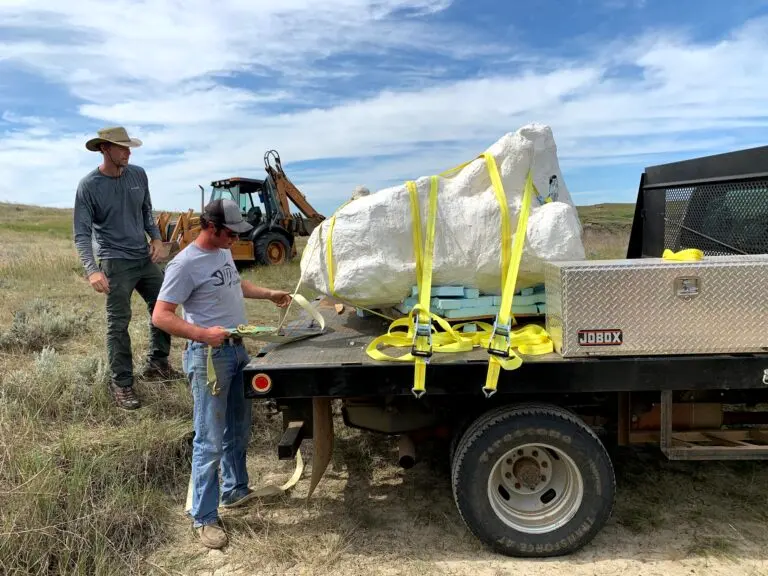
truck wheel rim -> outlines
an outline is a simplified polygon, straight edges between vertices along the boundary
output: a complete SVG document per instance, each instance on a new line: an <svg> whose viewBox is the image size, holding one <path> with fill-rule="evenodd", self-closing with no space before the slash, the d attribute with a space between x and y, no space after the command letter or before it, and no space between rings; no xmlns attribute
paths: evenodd
<svg viewBox="0 0 768 576"><path fill-rule="evenodd" d="M532 534L547 533L558 529L571 520L581 506L584 489L582 476L574 461L562 451L552 446L543 444L525 444L508 451L494 464L488 482L488 495L491 506L500 520L517 531Z"/></svg>

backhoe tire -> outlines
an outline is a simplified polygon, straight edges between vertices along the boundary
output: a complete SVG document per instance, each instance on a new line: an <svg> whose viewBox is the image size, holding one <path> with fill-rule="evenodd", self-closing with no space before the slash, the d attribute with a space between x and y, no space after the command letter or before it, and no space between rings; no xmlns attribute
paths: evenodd
<svg viewBox="0 0 768 576"><path fill-rule="evenodd" d="M475 420L462 435L452 459L452 483L455 502L465 524L480 541L498 553L516 557L550 557L571 554L590 542L606 523L613 509L615 493L615 479L612 463L602 443L590 428L571 412L552 405L532 403L507 406L489 411Z"/></svg>
<svg viewBox="0 0 768 576"><path fill-rule="evenodd" d="M284 264L291 258L291 249L287 238L282 234L275 232L266 232L254 240L254 245L255 257L258 264L271 266Z"/></svg>

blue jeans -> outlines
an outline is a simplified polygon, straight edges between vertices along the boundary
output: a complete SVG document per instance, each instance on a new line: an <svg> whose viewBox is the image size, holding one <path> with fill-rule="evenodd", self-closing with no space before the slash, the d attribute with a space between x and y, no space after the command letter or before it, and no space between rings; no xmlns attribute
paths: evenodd
<svg viewBox="0 0 768 576"><path fill-rule="evenodd" d="M247 494L249 481L246 466L246 455L250 432L252 404L244 395L243 370L250 359L244 346L227 344L213 349L212 356L218 380L219 392L217 396L212 395L207 383L207 345L192 341L183 354L183 368L190 381L194 402L193 416L195 436L193 442L192 469L193 497L190 513L197 528L218 521L218 510L220 499L225 502L235 500ZM221 476L221 489L218 483Z"/></svg>

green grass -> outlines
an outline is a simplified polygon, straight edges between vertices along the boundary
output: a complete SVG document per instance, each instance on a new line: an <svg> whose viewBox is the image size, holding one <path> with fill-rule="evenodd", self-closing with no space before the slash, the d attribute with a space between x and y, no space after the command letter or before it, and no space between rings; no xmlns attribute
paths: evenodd
<svg viewBox="0 0 768 576"><path fill-rule="evenodd" d="M599 226L619 229L624 228L631 227L635 208L634 204L630 203L609 203L586 206L578 206L577 209L581 220L587 226Z"/></svg>
<svg viewBox="0 0 768 576"><path fill-rule="evenodd" d="M55 220L41 220L37 222L8 222L1 224L4 228L10 231L26 234L44 234L56 237L69 238L73 238L72 226L72 222L63 222Z"/></svg>
<svg viewBox="0 0 768 576"><path fill-rule="evenodd" d="M187 444L183 439L189 427L183 420L143 421L118 427L85 426L77 422L56 433L43 433L43 421L34 435L20 439L16 427L3 429L3 444L12 444L14 451L0 471L0 483L11 486L0 499L0 561L9 573L40 574L108 574L133 572L141 565L140 551L164 542L173 516L169 508L169 496L185 484L187 473L183 465Z"/></svg>
<svg viewBox="0 0 768 576"><path fill-rule="evenodd" d="M0 350L16 352L39 351L49 346L53 346L74 336L88 331L90 324L90 312L75 310L72 305L61 307L42 299L29 300L22 309L16 311L13 316L13 322L8 329L0 331Z"/></svg>
<svg viewBox="0 0 768 576"><path fill-rule="evenodd" d="M58 238L71 239L73 234L72 210L38 207L19 204L0 202L0 229L21 234L41 234Z"/></svg>

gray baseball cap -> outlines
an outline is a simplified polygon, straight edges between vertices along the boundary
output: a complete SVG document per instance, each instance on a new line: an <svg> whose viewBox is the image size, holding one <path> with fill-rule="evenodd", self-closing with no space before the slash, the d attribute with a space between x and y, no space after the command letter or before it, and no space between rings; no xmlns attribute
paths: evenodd
<svg viewBox="0 0 768 576"><path fill-rule="evenodd" d="M237 233L244 233L250 231L253 227L244 220L241 214L239 206L233 201L229 199L218 199L211 202L205 207L204 216L211 222L218 225L223 226Z"/></svg>

